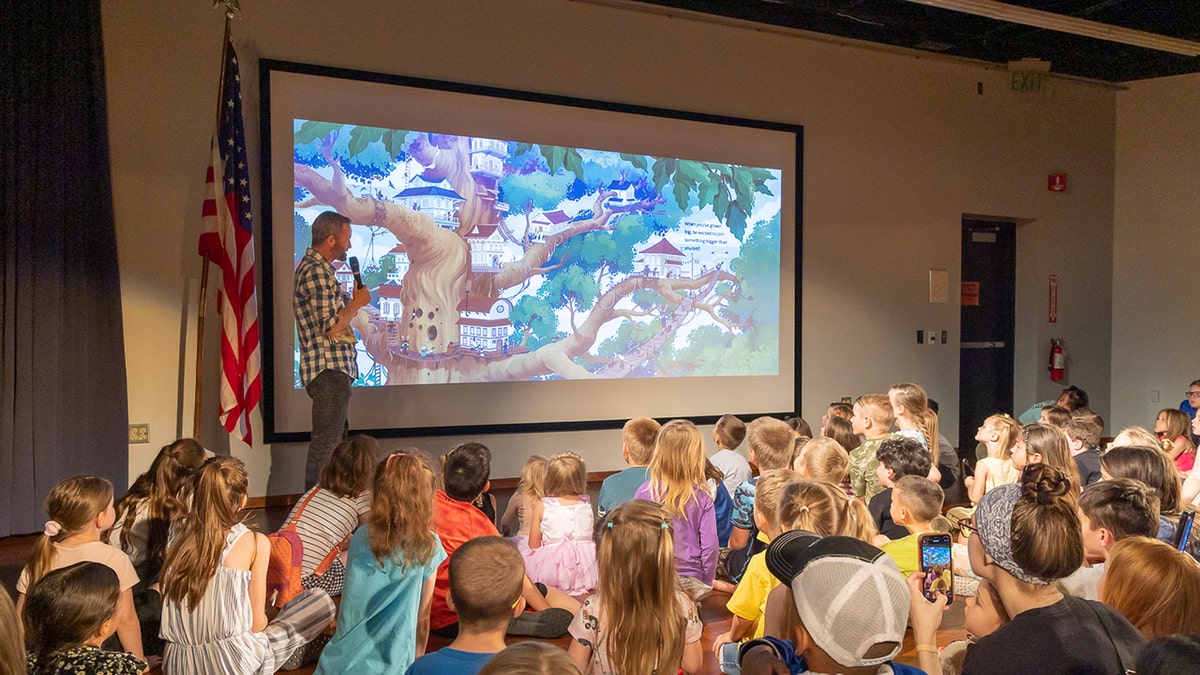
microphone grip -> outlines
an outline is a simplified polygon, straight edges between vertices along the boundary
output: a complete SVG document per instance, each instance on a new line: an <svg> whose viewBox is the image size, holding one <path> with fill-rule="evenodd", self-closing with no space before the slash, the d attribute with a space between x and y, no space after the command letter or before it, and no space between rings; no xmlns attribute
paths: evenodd
<svg viewBox="0 0 1200 675"><path fill-rule="evenodd" d="M348 257L348 263L351 269L355 282L357 288L362 288L364 285L361 277L360 266L357 257Z"/></svg>

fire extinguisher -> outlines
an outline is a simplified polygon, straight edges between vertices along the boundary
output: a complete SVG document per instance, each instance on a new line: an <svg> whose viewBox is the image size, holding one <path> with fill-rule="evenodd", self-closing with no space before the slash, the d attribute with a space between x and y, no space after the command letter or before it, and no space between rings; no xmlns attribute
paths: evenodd
<svg viewBox="0 0 1200 675"><path fill-rule="evenodd" d="M1051 381L1059 382L1063 380L1065 375L1065 354L1062 339L1054 338L1051 343L1048 368Z"/></svg>

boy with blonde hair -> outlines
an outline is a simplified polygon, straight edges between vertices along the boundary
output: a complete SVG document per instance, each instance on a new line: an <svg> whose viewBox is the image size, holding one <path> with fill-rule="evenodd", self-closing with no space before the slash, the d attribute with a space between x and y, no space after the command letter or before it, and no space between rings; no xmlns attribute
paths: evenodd
<svg viewBox="0 0 1200 675"><path fill-rule="evenodd" d="M740 640L760 637L764 635L763 617L769 592L779 583L766 567L765 552L760 552L751 557L744 575L726 605L732 614L730 630L714 638L713 650L725 673L737 673L728 669L736 666L737 645ZM801 479L801 474L789 469L779 469L766 472L759 477L756 488L754 512L754 521L769 542L779 535L784 527L779 518L780 496L787 485Z"/></svg>
<svg viewBox="0 0 1200 675"><path fill-rule="evenodd" d="M732 532L729 542L729 550L718 570L718 576L722 579L736 584L740 581L751 556L765 549L767 542L756 526L754 520L755 489L758 478L752 478L738 485L733 496ZM770 417L761 417L752 421L747 428L747 438L750 462L756 465L761 473L773 470L790 468L795 444L795 437L791 428L786 422Z"/></svg>
<svg viewBox="0 0 1200 675"><path fill-rule="evenodd" d="M894 414L889 398L884 394L866 394L861 396L853 403L851 420L853 431L864 438L863 442L849 453L851 488L856 496L867 502L885 489L876 476L876 469L879 463L876 454L880 444L894 435L889 432L894 420Z"/></svg>
<svg viewBox="0 0 1200 675"><path fill-rule="evenodd" d="M597 506L600 518L620 504L630 500L639 487L649 479L649 465L655 445L655 441L661 425L655 420L645 417L637 417L626 422L622 430L622 455L629 467L604 479L599 494Z"/></svg>
<svg viewBox="0 0 1200 675"><path fill-rule="evenodd" d="M746 436L746 425L734 415L727 414L719 418L713 428L713 439L716 443L718 450L708 459L722 474L722 481L731 496L739 485L752 477L752 471L746 458L736 451Z"/></svg>
<svg viewBox="0 0 1200 675"><path fill-rule="evenodd" d="M886 543L880 548L894 560L905 578L919 570L918 539L921 534L936 532L931 522L940 515L944 499L944 493L941 487L926 477L907 475L897 479L894 487L890 509L890 517L895 524L903 527L910 533L906 536Z"/></svg>

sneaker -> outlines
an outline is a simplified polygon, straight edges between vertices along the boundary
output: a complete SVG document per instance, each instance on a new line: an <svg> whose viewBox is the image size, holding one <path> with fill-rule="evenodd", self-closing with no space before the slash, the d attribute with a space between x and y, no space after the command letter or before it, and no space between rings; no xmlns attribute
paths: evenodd
<svg viewBox="0 0 1200 675"><path fill-rule="evenodd" d="M525 636L546 639L553 639L561 637L566 634L574 616L570 611L564 609L551 607L537 612L525 612L511 621L507 631L508 635Z"/></svg>

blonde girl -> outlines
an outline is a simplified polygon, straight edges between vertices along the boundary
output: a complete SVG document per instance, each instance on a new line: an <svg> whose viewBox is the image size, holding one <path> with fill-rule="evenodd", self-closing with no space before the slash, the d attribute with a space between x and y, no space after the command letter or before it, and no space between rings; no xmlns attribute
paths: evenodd
<svg viewBox="0 0 1200 675"><path fill-rule="evenodd" d="M1021 432L1021 426L1008 414L997 414L987 418L977 431L975 439L984 444L987 449L987 456L978 460L973 477L967 477L964 481L971 504L977 503L984 493L998 485L1018 482L1020 470L1013 466L1012 450Z"/></svg>
<svg viewBox="0 0 1200 675"><path fill-rule="evenodd" d="M1018 470L1023 470L1029 465L1040 463L1054 467L1063 473L1070 484L1069 496L1077 502L1081 491L1081 481L1076 463L1070 453L1069 440L1064 431L1057 427L1038 423L1023 426L1017 437L1012 452L1012 466Z"/></svg>
<svg viewBox="0 0 1200 675"><path fill-rule="evenodd" d="M635 498L609 512L597 527L597 554L600 570L598 591L585 599L569 628L572 639L568 653L580 669L588 675L674 673L678 670L695 673L704 664L700 640L703 629L695 603L677 584L671 512L659 504Z"/></svg>
<svg viewBox="0 0 1200 675"><path fill-rule="evenodd" d="M117 604L121 592L117 574L106 565L95 562L80 562L48 573L30 588L24 625L29 644L28 672L35 675L55 673L98 673L117 675L135 675L144 671L148 665L129 653L104 650L101 646L115 631Z"/></svg>
<svg viewBox="0 0 1200 675"><path fill-rule="evenodd" d="M778 516L781 531L804 530L824 536L842 535L852 537L872 544L877 533L873 520L866 506L858 498L850 498L838 487L825 482L809 480L800 480L786 485L780 495Z"/></svg>
<svg viewBox="0 0 1200 675"><path fill-rule="evenodd" d="M706 463L702 433L688 420L672 420L660 429L649 469L650 479L635 492L634 499L646 499L662 504L671 515L675 540L674 544L675 566L685 590L697 601L710 593L715 576L719 550L714 503L706 488Z"/></svg>
<svg viewBox="0 0 1200 675"><path fill-rule="evenodd" d="M596 559L592 536L595 519L587 493L587 471L583 459L575 452L562 452L554 455L548 462L544 484L545 496L533 505L528 541L529 551L525 553L526 573L530 579L574 596L586 594L595 588L597 583Z"/></svg>
<svg viewBox="0 0 1200 675"><path fill-rule="evenodd" d="M513 542L523 554L528 548L528 543L533 505L539 503L544 494L544 481L549 459L542 455L535 454L529 457L522 468L516 490L510 499L501 520L501 529L506 535L510 535ZM517 527L514 535L513 530L514 523Z"/></svg>
<svg viewBox="0 0 1200 675"><path fill-rule="evenodd" d="M116 615L116 632L122 648L141 660L145 660L140 628L133 601L133 588L138 582L138 576L127 554L101 540L101 533L111 528L115 520L112 484L106 479L93 476L83 476L64 480L54 487L47 498L45 506L49 518L17 583L17 610L23 613L26 590L49 572L79 562L97 562L109 566L118 576L120 589Z"/></svg>
<svg viewBox="0 0 1200 675"><path fill-rule="evenodd" d="M382 672L403 673L418 656L425 654L436 571L446 556L439 538L433 531L433 494L436 479L430 460L422 451L412 448L392 455L379 465L373 483L373 500L366 524L355 533L350 542L347 572L336 633L323 652L316 673Z"/></svg>
<svg viewBox="0 0 1200 675"><path fill-rule="evenodd" d="M849 456L847 451L838 441L828 437L819 437L807 442L793 463L793 469L803 477L841 487L849 474Z"/></svg>
<svg viewBox="0 0 1200 675"><path fill-rule="evenodd" d="M1164 409L1159 411L1154 427L1160 446L1174 463L1181 474L1186 476L1194 466L1196 457L1196 448L1191 439L1191 420L1186 413L1177 409Z"/></svg>
<svg viewBox="0 0 1200 675"><path fill-rule="evenodd" d="M938 446L938 415L930 408L927 393L920 385L913 383L901 383L892 386L888 393L888 398L892 405L897 429L900 435L907 436L921 443L931 453L932 465L929 478L938 483L941 478L938 462L937 450Z"/></svg>
<svg viewBox="0 0 1200 675"><path fill-rule="evenodd" d="M201 466L195 481L192 506L167 549L161 579L163 605L161 635L167 641L162 669L168 673L218 673L240 675L278 671L297 648L318 636L332 621L336 608L324 590L308 589L282 608L270 623L266 615L266 572L271 551L266 536L251 531L240 521L247 497L247 476L243 462L234 458L213 458Z"/></svg>
<svg viewBox="0 0 1200 675"><path fill-rule="evenodd" d="M188 492L187 483L198 468L205 460L206 452L203 446L192 438L177 440L161 448L147 471L140 475L115 505L116 519L114 526L104 535L108 543L121 549L128 554L144 586L157 580L166 548L171 523L182 516L187 507L184 495Z"/></svg>
<svg viewBox="0 0 1200 675"><path fill-rule="evenodd" d="M294 523L302 544L301 584L303 588L321 588L331 596L340 596L345 576L346 550L350 537L358 526L364 523L371 506L371 487L380 448L374 438L364 435L355 435L339 443L321 468L317 484L304 493L284 523Z"/></svg>

